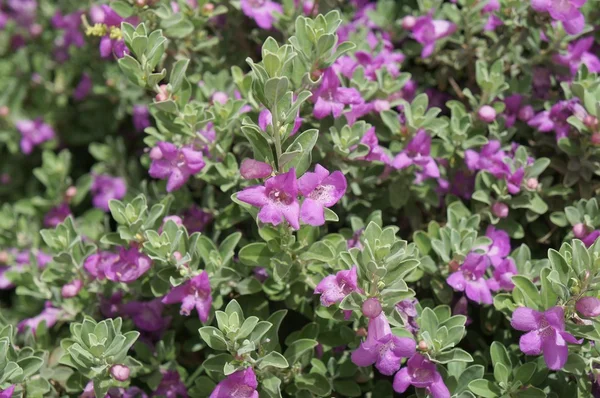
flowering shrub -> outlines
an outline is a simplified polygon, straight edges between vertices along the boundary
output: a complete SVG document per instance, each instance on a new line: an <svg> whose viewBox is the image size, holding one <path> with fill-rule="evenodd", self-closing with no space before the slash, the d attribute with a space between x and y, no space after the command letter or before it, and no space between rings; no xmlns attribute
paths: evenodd
<svg viewBox="0 0 600 398"><path fill-rule="evenodd" d="M96 0L88 1L0 0L0 199L0 397L301 397L390 397L403 394L432 398L600 396L600 121L600 40L595 27L600 25L599 0L349 0Z"/></svg>

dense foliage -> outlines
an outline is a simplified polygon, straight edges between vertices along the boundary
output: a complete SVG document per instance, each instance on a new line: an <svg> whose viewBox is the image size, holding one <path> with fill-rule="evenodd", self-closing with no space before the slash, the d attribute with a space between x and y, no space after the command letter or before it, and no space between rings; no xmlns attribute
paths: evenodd
<svg viewBox="0 0 600 398"><path fill-rule="evenodd" d="M89 0L0 0L0 397L152 397L271 398L428 396L433 397L587 397L600 395L600 37L600 0Z"/></svg>

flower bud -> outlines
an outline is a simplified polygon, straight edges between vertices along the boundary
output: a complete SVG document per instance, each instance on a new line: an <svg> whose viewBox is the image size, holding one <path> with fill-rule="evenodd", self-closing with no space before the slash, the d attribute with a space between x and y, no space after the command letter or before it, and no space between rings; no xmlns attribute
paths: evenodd
<svg viewBox="0 0 600 398"><path fill-rule="evenodd" d="M365 337L367 336L367 332L366 328L362 327L360 328L358 328L356 332L356 335L360 337Z"/></svg>
<svg viewBox="0 0 600 398"><path fill-rule="evenodd" d="M273 171L272 167L268 164L263 162L252 159L247 158L242 161L240 168L240 173L243 178L248 180L249 179L265 178L271 175Z"/></svg>
<svg viewBox="0 0 600 398"><path fill-rule="evenodd" d="M577 301L575 308L582 316L589 317L595 317L600 316L600 300L596 297L583 297Z"/></svg>
<svg viewBox="0 0 600 398"><path fill-rule="evenodd" d="M118 365L113 365L110 369L110 373L113 378L118 381L122 382L128 380L130 375L130 370L127 366L123 365L120 365L116 364Z"/></svg>
<svg viewBox="0 0 600 398"><path fill-rule="evenodd" d="M588 114L584 117L583 122L587 127L591 129L595 129L598 125L598 120L595 116Z"/></svg>
<svg viewBox="0 0 600 398"><path fill-rule="evenodd" d="M216 91L212 96L212 102L214 103L225 104L228 100L229 96L225 93L220 91Z"/></svg>
<svg viewBox="0 0 600 398"><path fill-rule="evenodd" d="M160 102L168 100L169 96L168 88L167 85L160 85L159 88L159 92L155 97L156 101Z"/></svg>
<svg viewBox="0 0 600 398"><path fill-rule="evenodd" d="M529 178L526 183L528 189L532 190L536 190L539 184L538 180L535 178Z"/></svg>
<svg viewBox="0 0 600 398"><path fill-rule="evenodd" d="M214 4L210 3L207 3L203 6L202 11L205 14L211 14L214 10L215 7Z"/></svg>
<svg viewBox="0 0 600 398"><path fill-rule="evenodd" d="M0 251L0 264L7 264L9 259L9 256L7 252L5 251Z"/></svg>
<svg viewBox="0 0 600 398"><path fill-rule="evenodd" d="M380 100L375 100L373 104L376 112L382 112L382 111L391 109L391 106L388 100L382 100L378 99Z"/></svg>
<svg viewBox="0 0 600 398"><path fill-rule="evenodd" d="M495 120L496 116L496 112L494 108L488 105L484 105L479 109L478 114L479 119L484 122L489 123L493 122Z"/></svg>
<svg viewBox="0 0 600 398"><path fill-rule="evenodd" d="M362 311L365 316L369 318L375 318L381 314L382 310L381 304L380 303L378 299L373 297L368 299L363 303L362 307Z"/></svg>
<svg viewBox="0 0 600 398"><path fill-rule="evenodd" d="M530 121L529 120L533 117L535 113L533 107L529 105L520 108L518 112L518 119L524 122Z"/></svg>
<svg viewBox="0 0 600 398"><path fill-rule="evenodd" d="M505 218L509 215L509 210L508 206L504 203L501 202L497 202L492 205L491 211L492 210L493 215L499 218Z"/></svg>
<svg viewBox="0 0 600 398"><path fill-rule="evenodd" d="M418 344L418 349L421 351L427 351L428 349L427 343L423 340L420 340Z"/></svg>
<svg viewBox="0 0 600 398"><path fill-rule="evenodd" d="M590 139L591 143L594 145L600 145L600 133L596 132L594 133L593 133Z"/></svg>
<svg viewBox="0 0 600 398"><path fill-rule="evenodd" d="M77 193L77 188L74 186L69 186L65 192L65 199L68 201L72 200L76 195Z"/></svg>
<svg viewBox="0 0 600 398"><path fill-rule="evenodd" d="M584 238L587 234L588 233L587 228L584 223L579 223L575 225L574 225L572 230L575 238L580 239Z"/></svg>
<svg viewBox="0 0 600 398"><path fill-rule="evenodd" d="M158 147L153 147L150 151L149 155L152 160L159 160L161 159L163 155L161 149Z"/></svg>
<svg viewBox="0 0 600 398"><path fill-rule="evenodd" d="M10 109L6 106L1 106L0 109L0 117L7 117L9 115L10 111Z"/></svg>
<svg viewBox="0 0 600 398"><path fill-rule="evenodd" d="M77 279L63 286L61 290L61 294L63 298L71 298L77 296L83 285L82 281L78 279Z"/></svg>
<svg viewBox="0 0 600 398"><path fill-rule="evenodd" d="M405 16L402 21L402 28L406 30L412 30L416 23L416 18L413 16L407 15L409 16Z"/></svg>
<svg viewBox="0 0 600 398"><path fill-rule="evenodd" d="M29 30L32 37L37 37L42 33L43 29L43 27L39 24L34 24L32 25L31 26Z"/></svg>
<svg viewBox="0 0 600 398"><path fill-rule="evenodd" d="M450 261L448 265L449 271L452 273L457 271L460 267L460 263L454 259Z"/></svg>
<svg viewBox="0 0 600 398"><path fill-rule="evenodd" d="M176 250L173 254L173 258L177 261L180 261L182 258L183 257L181 253L177 251Z"/></svg>

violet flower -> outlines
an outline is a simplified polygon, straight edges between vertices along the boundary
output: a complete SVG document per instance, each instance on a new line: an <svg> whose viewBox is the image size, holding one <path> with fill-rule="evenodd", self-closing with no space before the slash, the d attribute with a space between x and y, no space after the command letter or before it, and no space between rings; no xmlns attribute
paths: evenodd
<svg viewBox="0 0 600 398"><path fill-rule="evenodd" d="M150 154L152 161L149 171L149 175L154 178L163 179L167 179L167 192L171 192L177 190L183 186L191 176L201 171L205 165L202 152L197 151L190 147L177 148L174 144L166 142L159 142L155 148L153 148Z"/></svg>
<svg viewBox="0 0 600 398"><path fill-rule="evenodd" d="M600 316L600 299L591 296L587 296L579 299L576 303L575 308L582 316L587 317L596 317Z"/></svg>
<svg viewBox="0 0 600 398"><path fill-rule="evenodd" d="M248 180L253 179L260 179L268 177L274 172L272 166L267 163L248 158L247 158L242 161L240 168L240 173L243 178Z"/></svg>
<svg viewBox="0 0 600 398"><path fill-rule="evenodd" d="M298 184L296 178L295 169L292 169L286 173L275 176L266 180L264 185L249 187L237 193L237 197L239 200L261 209L258 214L258 218L261 222L275 225L279 225L285 219L295 231L299 229L299 217L300 207L297 199L298 191Z"/></svg>
<svg viewBox="0 0 600 398"><path fill-rule="evenodd" d="M98 6L93 6L90 10L91 21L95 24L104 24L109 28L109 32L115 29L120 29L122 22L127 22L136 25L138 21L137 18L133 17L125 19L118 14L108 5L103 4ZM102 58L108 58L113 55L117 58L121 58L130 52L122 38L113 38L111 34L109 34L101 38L100 45L100 54Z"/></svg>
<svg viewBox="0 0 600 398"><path fill-rule="evenodd" d="M387 154L383 150L379 143L374 127L371 127L364 135L359 142L369 147L369 151L367 155L356 159L358 160L373 161L378 161L382 162L387 165L391 164L391 160Z"/></svg>
<svg viewBox="0 0 600 398"><path fill-rule="evenodd" d="M186 388L178 372L174 370L169 370L167 371L161 371L163 374L161 381L157 388L154 392L153 397L160 397L173 398L180 397L187 398L188 396Z"/></svg>
<svg viewBox="0 0 600 398"><path fill-rule="evenodd" d="M270 0L241 0L240 5L243 13L248 17L254 19L257 25L262 29L266 29L268 30L272 28L275 17L275 13L283 14L283 9L281 5Z"/></svg>
<svg viewBox="0 0 600 398"><path fill-rule="evenodd" d="M25 319L20 322L17 327L18 331L21 332L25 331L27 329L32 329L34 334L37 330L38 326L43 322L45 322L48 329L54 326L62 316L62 310L58 308L52 306L51 302L47 301L44 309L41 313L34 317Z"/></svg>
<svg viewBox="0 0 600 398"><path fill-rule="evenodd" d="M353 266L350 270L342 270L333 275L326 276L316 287L314 293L317 294L321 294L320 299L321 305L328 307L335 303L339 303L348 295L353 292L359 292L357 277L357 267Z"/></svg>
<svg viewBox="0 0 600 398"><path fill-rule="evenodd" d="M332 68L327 68L323 74L321 84L313 93L313 100L316 100L313 111L313 115L318 119L322 119L332 114L334 118L338 118L342 115L345 105L356 105L364 102L359 91L354 88L341 87L340 80Z"/></svg>
<svg viewBox="0 0 600 398"><path fill-rule="evenodd" d="M80 81L74 90L73 94L73 98L77 101L81 101L85 99L89 94L92 89L92 81L88 73L83 73Z"/></svg>
<svg viewBox="0 0 600 398"><path fill-rule="evenodd" d="M43 223L46 228L54 228L64 221L66 218L72 214L69 207L68 203L64 203L52 208L45 214Z"/></svg>
<svg viewBox="0 0 600 398"><path fill-rule="evenodd" d="M581 344L582 340L577 340L574 336L565 331L564 310L562 307L556 306L549 309L544 312L540 312L526 307L519 307L513 313L511 321L511 325L514 329L527 332L525 335L521 336L519 344L521 351L527 355L539 355L543 353L545 362L550 370L561 370L567 361L568 353L567 343L577 344Z"/></svg>
<svg viewBox="0 0 600 398"><path fill-rule="evenodd" d="M11 398L14 392L16 386L14 385L12 385L6 388L7 389L0 390L0 398Z"/></svg>
<svg viewBox="0 0 600 398"><path fill-rule="evenodd" d="M578 103L578 99L560 101L552 106L550 110L542 111L531 119L528 121L529 126L536 128L543 133L555 131L557 141L562 138L567 137L571 129L571 127L567 120L574 112L574 106Z"/></svg>
<svg viewBox="0 0 600 398"><path fill-rule="evenodd" d="M455 291L465 291L469 299L480 304L492 304L492 298L490 290L483 276L489 265L489 261L487 256L472 252L467 255L467 256L458 271L448 276L447 282Z"/></svg>
<svg viewBox="0 0 600 398"><path fill-rule="evenodd" d="M195 232L202 232L206 227L213 219L213 215L209 213L194 205L181 214L183 220L183 224L186 228L189 233L191 234Z"/></svg>
<svg viewBox="0 0 600 398"><path fill-rule="evenodd" d="M70 298L75 297L79 293L83 286L83 282L79 279L76 279L64 285L61 289L61 294L63 298Z"/></svg>
<svg viewBox="0 0 600 398"><path fill-rule="evenodd" d="M53 28L64 31L63 36L55 40L56 47L54 51L54 58L59 62L65 62L69 57L69 48L72 46L79 48L85 46L85 37L80 27L82 22L81 17L83 13L82 11L78 11L64 15L57 11L51 21Z"/></svg>
<svg viewBox="0 0 600 398"><path fill-rule="evenodd" d="M405 329L414 334L418 332L419 328L418 324L416 321L418 314L416 305L419 301L415 298L413 299L406 299L401 301L397 303L395 307L403 321Z"/></svg>
<svg viewBox="0 0 600 398"><path fill-rule="evenodd" d="M164 306L160 299L156 299L147 302L137 301L131 301L124 304L121 309L122 312L130 317L137 328L145 332L157 332L164 328L167 322L162 315L162 311Z"/></svg>
<svg viewBox="0 0 600 398"><path fill-rule="evenodd" d="M151 126L150 117L149 111L147 106L143 105L134 105L132 112L132 117L134 128L139 132L143 131L146 128Z"/></svg>
<svg viewBox="0 0 600 398"><path fill-rule="evenodd" d="M84 269L93 277L99 280L103 280L107 278L105 274L106 270L119 260L119 255L108 251L100 251L91 255L86 258L83 265Z"/></svg>
<svg viewBox="0 0 600 398"><path fill-rule="evenodd" d="M364 51L358 51L354 54L357 60L356 66L363 66L366 78L375 81L377 78L376 72L384 67L390 76L394 78L400 76L400 64L406 59L403 53L390 51L384 48L376 55L374 55ZM346 77L351 78L352 74L345 74Z"/></svg>
<svg viewBox="0 0 600 398"><path fill-rule="evenodd" d="M43 122L41 118L38 118L34 120L22 120L16 122L16 127L22 137L20 141L20 145L21 151L25 154L30 154L33 150L34 147L44 142L51 140L55 138L55 133L51 126Z"/></svg>
<svg viewBox="0 0 600 398"><path fill-rule="evenodd" d="M109 202L113 199L120 200L125 196L127 189L124 179L119 177L113 177L109 175L103 174L101 175L95 175L92 183L91 190L93 197L92 202L95 208L99 208L105 211L109 211Z"/></svg>
<svg viewBox="0 0 600 398"><path fill-rule="evenodd" d="M511 247L510 242L510 238L507 232L496 228L491 225L487 227L485 236L492 240L492 242L487 249L487 255L492 265L496 266L500 264L510 253Z"/></svg>
<svg viewBox="0 0 600 398"><path fill-rule="evenodd" d="M121 247L119 251L119 258L117 261L110 263L108 267L104 270L107 279L114 282L133 283L150 269L152 265L151 259L147 256L139 251L135 246L128 249Z"/></svg>
<svg viewBox="0 0 600 398"><path fill-rule="evenodd" d="M428 178L438 178L440 175L439 169L434 159L430 156L431 146L431 137L422 129L420 129L402 152L396 155L392 163L392 166L397 169L403 169L413 165L417 166L420 170L420 171L416 173L415 183L418 184Z"/></svg>
<svg viewBox="0 0 600 398"><path fill-rule="evenodd" d="M423 47L421 54L422 59L429 57L433 52L437 41L453 34L457 29L456 25L448 21L442 20L434 20L431 13L427 14L427 15L416 18L413 25L410 29L415 40L424 46Z"/></svg>
<svg viewBox="0 0 600 398"><path fill-rule="evenodd" d="M423 355L416 353L407 361L406 367L402 368L394 377L393 386L394 390L399 393L404 393L411 384L416 388L423 389L434 398L450 398L451 395L434 363L425 358Z"/></svg>
<svg viewBox="0 0 600 398"><path fill-rule="evenodd" d="M172 288L172 290L162 299L162 303L167 304L181 303L181 308L180 313L185 316L189 316L193 308L197 309L199 317L202 322L207 322L212 305L211 287L208 275L206 271L202 271L200 274L178 286Z"/></svg>
<svg viewBox="0 0 600 398"><path fill-rule="evenodd" d="M481 11L483 15L488 14L488 18L484 27L484 31L494 31L498 27L503 25L503 21L494 13L500 10L500 4L499 0L489 0L485 6L483 7Z"/></svg>
<svg viewBox="0 0 600 398"><path fill-rule="evenodd" d="M504 158L507 156L505 152L501 150L501 145L500 141L494 140L490 140L487 144L482 147L479 152L469 149L465 151L465 162L469 170L474 171L484 170L488 171L497 178L502 178L506 175L507 167L504 162Z"/></svg>
<svg viewBox="0 0 600 398"><path fill-rule="evenodd" d="M565 66L569 67L572 75L575 76L582 64L586 66L591 73L600 73L600 59L594 53L590 52L594 44L594 36L590 36L569 43L567 53L564 55L560 54L556 54L553 58L554 61Z"/></svg>
<svg viewBox="0 0 600 398"><path fill-rule="evenodd" d="M399 337L393 334L384 313L380 313L376 318L370 318L369 323L367 339L352 353L351 357L352 361L355 365L364 367L374 364L377 369L384 375L392 375L400 369L402 358L407 358L415 354L416 348L416 344L413 339L405 337Z"/></svg>
<svg viewBox="0 0 600 398"><path fill-rule="evenodd" d="M237 371L229 375L217 385L208 398L228 398L232 397L241 398L259 398L259 394L256 390L258 384L255 373L251 367Z"/></svg>
<svg viewBox="0 0 600 398"><path fill-rule="evenodd" d="M538 12L548 12L553 19L562 22L565 30L568 34L575 35L581 32L585 25L584 17L579 9L585 4L587 0L531 0L531 4L533 9Z"/></svg>
<svg viewBox="0 0 600 398"><path fill-rule="evenodd" d="M314 172L306 172L298 181L298 186L300 191L305 198L300 209L300 219L305 223L314 226L320 226L325 224L324 209L331 207L337 203L344 195L347 188L347 184L345 176L339 171L335 171L330 174L329 171L319 164L316 164Z"/></svg>
<svg viewBox="0 0 600 398"><path fill-rule="evenodd" d="M514 284L512 281L512 276L517 275L518 271L514 262L511 258L506 258L496 265L493 272L493 278L486 281L491 290L496 291L501 290L508 291L512 291L514 288Z"/></svg>
<svg viewBox="0 0 600 398"><path fill-rule="evenodd" d="M258 124L261 129L266 132L268 125L272 125L272 116L271 112L267 109L263 109L259 114L258 120ZM290 134L291 137L296 134L299 130L301 126L304 119L298 116L295 120L294 125Z"/></svg>

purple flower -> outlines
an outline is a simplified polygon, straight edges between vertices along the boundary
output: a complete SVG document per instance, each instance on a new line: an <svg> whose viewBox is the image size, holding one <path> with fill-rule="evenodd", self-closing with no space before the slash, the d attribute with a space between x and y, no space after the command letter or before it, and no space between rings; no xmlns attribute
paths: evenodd
<svg viewBox="0 0 600 398"><path fill-rule="evenodd" d="M575 309L583 316L586 317L596 317L600 316L600 300L596 297L587 296L579 299L576 303Z"/></svg>
<svg viewBox="0 0 600 398"><path fill-rule="evenodd" d="M28 318L21 321L18 325L18 331L22 332L28 328L33 330L34 334L39 326L42 322L45 322L48 329L54 326L62 315L62 310L58 308L53 307L50 301L46 302L44 310L38 315L32 318Z"/></svg>
<svg viewBox="0 0 600 398"><path fill-rule="evenodd" d="M335 303L339 303L348 295L353 292L359 292L360 290L357 285L357 267L353 266L350 270L346 270L340 271L333 275L326 276L316 287L314 293L317 294L321 294L320 301L323 306L328 307Z"/></svg>
<svg viewBox="0 0 600 398"><path fill-rule="evenodd" d="M306 172L298 181L298 186L300 191L305 198L300 209L300 219L305 223L314 226L322 226L325 222L324 209L331 207L337 203L345 193L347 188L347 184L345 176L339 171L335 171L331 173L319 164L316 164L314 172Z"/></svg>
<svg viewBox="0 0 600 398"><path fill-rule="evenodd" d="M80 48L85 44L85 37L80 27L82 22L81 17L83 13L82 11L77 11L70 14L63 15L57 10L51 21L53 27L58 30L64 30L64 33L62 37L57 37L55 44L54 57L59 62L65 62L69 57L69 47L74 46Z"/></svg>
<svg viewBox="0 0 600 398"><path fill-rule="evenodd" d="M581 239L585 246L589 247L594 244L596 240L600 237L600 230L594 230Z"/></svg>
<svg viewBox="0 0 600 398"><path fill-rule="evenodd" d="M391 77L398 77L400 73L400 64L404 61L405 57L402 53L390 51L384 48L376 56L364 51L358 51L354 54L357 60L355 68L351 68L352 72L358 66L363 66L366 78L375 81L377 78L376 72L384 67ZM346 71L345 76L351 78L352 74L347 74L348 71L346 66Z"/></svg>
<svg viewBox="0 0 600 398"><path fill-rule="evenodd" d="M21 151L25 154L30 154L35 146L55 138L55 133L51 126L43 122L41 118L38 118L34 120L24 120L16 122L16 127L22 137L20 143Z"/></svg>
<svg viewBox="0 0 600 398"><path fill-rule="evenodd" d="M269 277L269 274L266 268L262 267L256 267L252 270L255 278L261 282L261 283L266 281Z"/></svg>
<svg viewBox="0 0 600 398"><path fill-rule="evenodd" d="M364 367L374 364L377 369L384 375L392 375L400 369L402 358L407 358L415 354L416 348L416 344L414 340L410 338L395 336L392 332L389 324L384 314L380 313L378 317L370 319L369 323L367 339L352 353L351 357L352 361L355 365Z"/></svg>
<svg viewBox="0 0 600 398"><path fill-rule="evenodd" d="M487 249L487 255L492 265L496 266L502 262L504 258L508 256L510 252L511 248L510 242L510 238L507 232L496 228L490 224L486 230L486 237L490 238L493 241Z"/></svg>
<svg viewBox="0 0 600 398"><path fill-rule="evenodd" d="M61 294L63 298L71 298L77 296L77 295L82 288L83 287L83 283L80 279L76 279L64 285L63 286L61 290Z"/></svg>
<svg viewBox="0 0 600 398"><path fill-rule="evenodd" d="M584 63L590 72L596 73L600 73L600 60L594 53L590 52L594 43L594 36L583 38L569 43L567 53L563 55L558 54L553 57L554 61L570 68L572 75L575 76L580 66Z"/></svg>
<svg viewBox="0 0 600 398"><path fill-rule="evenodd" d="M275 13L284 14L281 5L270 0L241 0L240 4L243 13L248 17L254 19L258 26L263 29L271 29L275 18Z"/></svg>
<svg viewBox="0 0 600 398"><path fill-rule="evenodd" d="M560 101L552 106L550 110L542 111L531 119L528 121L529 126L536 128L543 133L554 131L555 132L557 141L567 136L571 129L570 125L567 121L568 118L573 115L575 105L578 101L576 98L571 100Z"/></svg>
<svg viewBox="0 0 600 398"><path fill-rule="evenodd" d="M123 365L115 364L117 365L113 365L110 369L110 373L113 378L115 378L115 380L122 382L128 380L130 375L130 371L129 367Z"/></svg>
<svg viewBox="0 0 600 398"><path fill-rule="evenodd" d="M507 156L505 152L501 150L501 145L500 141L494 140L490 140L487 144L482 147L479 153L473 150L469 149L465 151L465 162L469 170L474 171L484 170L488 171L497 178L502 178L506 175L507 169L503 159Z"/></svg>
<svg viewBox="0 0 600 398"><path fill-rule="evenodd" d="M370 319L378 317L382 312L382 307L380 301L375 297L371 297L364 301L361 309L363 314Z"/></svg>
<svg viewBox="0 0 600 398"><path fill-rule="evenodd" d="M91 188L91 192L93 196L92 202L95 207L109 212L109 201L113 199L119 200L123 198L127 191L125 180L119 177L114 177L104 174L102 175L95 175Z"/></svg>
<svg viewBox="0 0 600 398"><path fill-rule="evenodd" d="M506 97L504 101L506 108L504 112L505 123L507 127L513 127L517 119L526 122L530 120L533 116L533 108L529 105L523 105L523 96L519 94L515 94L510 96Z"/></svg>
<svg viewBox="0 0 600 398"><path fill-rule="evenodd" d="M489 265L489 261L487 256L471 252L467 256L458 271L451 274L447 279L447 283L456 291L465 291L469 299L480 304L492 304L492 298L490 290L483 276Z"/></svg>
<svg viewBox="0 0 600 398"><path fill-rule="evenodd" d="M494 266L493 277L495 279L489 279L487 282L490 289L494 291L503 290L508 291L512 291L514 287L514 283L512 281L512 276L517 275L518 271L514 262L511 258L506 258L498 264Z"/></svg>
<svg viewBox="0 0 600 398"><path fill-rule="evenodd" d="M519 307L513 313L511 321L511 325L514 329L528 332L520 338L519 344L521 351L527 355L539 355L543 353L545 361L549 369L554 370L558 370L562 368L567 361L568 353L567 343L577 344L581 344L581 340L577 340L574 336L565 331L564 308L556 306L549 309L544 312L540 312L526 307Z"/></svg>
<svg viewBox="0 0 600 398"><path fill-rule="evenodd" d="M242 161L240 168L240 173L243 179L260 179L268 177L272 174L273 168L268 164L264 162L259 161L252 159L247 158Z"/></svg>
<svg viewBox="0 0 600 398"><path fill-rule="evenodd" d="M379 161L385 164L390 164L391 160L387 154L383 150L379 143L374 127L371 127L364 135L359 142L369 147L369 153L361 158L357 158L358 160L373 161Z"/></svg>
<svg viewBox="0 0 600 398"><path fill-rule="evenodd" d="M463 315L467 318L466 319L465 325L468 325L472 323L472 319L468 314L468 301L467 297L463 296L461 296L456 302L452 310L452 314L455 315Z"/></svg>
<svg viewBox="0 0 600 398"><path fill-rule="evenodd" d="M125 19L120 16L108 5L104 4L97 6L93 6L90 10L91 21L95 24L105 24L108 28L109 33L114 29L120 29L122 22L127 22L137 26L138 21L137 18L133 17ZM111 33L101 38L100 45L100 54L102 58L109 58L112 54L118 58L122 58L125 54L129 54L129 50L126 46L124 40L119 38L112 38Z"/></svg>
<svg viewBox="0 0 600 398"><path fill-rule="evenodd" d="M137 328L145 332L157 332L164 328L166 324L166 320L163 318L162 313L164 306L160 299L156 299L147 302L135 301L130 301L122 306L122 312L130 317Z"/></svg>
<svg viewBox="0 0 600 398"><path fill-rule="evenodd" d="M584 17L579 9L585 4L587 0L531 0L531 4L535 11L542 12L548 12L553 19L562 22L566 32L572 35L580 33L583 29L585 25Z"/></svg>
<svg viewBox="0 0 600 398"><path fill-rule="evenodd" d="M293 168L288 172L268 179L263 186L255 186L247 188L237 194L238 199L261 209L258 214L258 218L261 222L275 225L279 225L285 219L295 230L299 230L299 215L300 207L297 199L298 191L298 184L296 178L295 170Z"/></svg>
<svg viewBox="0 0 600 398"><path fill-rule="evenodd" d="M167 304L181 303L181 308L180 313L188 317L194 307L197 311L201 322L207 322L212 305L211 287L207 272L203 271L200 274L178 286L172 288L172 290L162 299L162 303Z"/></svg>
<svg viewBox="0 0 600 398"><path fill-rule="evenodd" d="M416 173L415 183L417 184L428 178L438 178L440 175L439 169L434 159L430 156L431 146L431 138L424 130L420 129L415 135L413 139L409 142L405 149L395 157L392 164L395 169L403 169L413 165L417 166L421 171Z"/></svg>
<svg viewBox="0 0 600 398"><path fill-rule="evenodd" d="M97 253L95 253L86 258L83 266L86 271L95 278L99 280L103 280L106 279L105 271L113 264L119 260L119 255L108 251L100 251Z"/></svg>
<svg viewBox="0 0 600 398"><path fill-rule="evenodd" d="M132 283L148 271L152 267L152 262L150 258L144 254L140 253L136 247L132 247L128 249L121 247L119 251L119 257L117 261L110 263L104 271L107 279L114 282Z"/></svg>
<svg viewBox="0 0 600 398"><path fill-rule="evenodd" d="M44 226L47 228L54 228L64 221L67 217L71 215L71 213L68 203L63 203L51 209L45 214L44 219Z"/></svg>
<svg viewBox="0 0 600 398"><path fill-rule="evenodd" d="M161 371L163 375L162 379L159 385L155 391L153 395L155 397L159 396L160 397L173 398L180 397L187 398L188 396L186 388L177 371Z"/></svg>
<svg viewBox="0 0 600 398"><path fill-rule="evenodd" d="M229 375L216 386L209 398L228 398L232 397L239 398L259 398L259 394L256 390L258 384L255 373L251 367L242 370Z"/></svg>
<svg viewBox="0 0 600 398"><path fill-rule="evenodd" d="M171 192L180 188L188 181L189 177L197 173L204 168L205 164L202 152L197 151L190 147L177 148L174 144L166 142L159 142L156 147L152 150L150 156L153 160L149 170L150 177L161 179L167 179L167 192Z"/></svg>
<svg viewBox="0 0 600 398"><path fill-rule="evenodd" d="M404 327L410 332L414 334L419 331L419 327L416 318L418 314L416 306L418 302L416 298L414 299L406 299L401 301L396 304L396 309L400 315L404 323Z"/></svg>
<svg viewBox="0 0 600 398"><path fill-rule="evenodd" d="M345 105L356 105L364 102L359 91L354 88L349 88L341 87L340 80L332 68L328 68L323 73L321 85L313 93L313 100L316 100L313 112L315 118L322 119L331 114L336 118L341 117Z"/></svg>
<svg viewBox="0 0 600 398"><path fill-rule="evenodd" d="M76 101L81 101L85 99L89 94L92 89L92 81L90 77L87 73L83 73L80 81L74 91L73 96Z"/></svg>
<svg viewBox="0 0 600 398"><path fill-rule="evenodd" d="M7 388L3 390L0 390L0 398L11 398L13 394L15 387L15 385L12 385Z"/></svg>
<svg viewBox="0 0 600 398"><path fill-rule="evenodd" d="M394 376L393 387L396 392L404 393L411 384L416 388L423 389L434 398L450 398L451 395L435 365L421 354L415 353L407 362L407 366L403 368Z"/></svg>
<svg viewBox="0 0 600 398"><path fill-rule="evenodd" d="M183 220L183 224L186 228L189 233L191 234L195 232L202 232L210 221L214 218L212 214L201 209L194 205L188 209L181 215Z"/></svg>
<svg viewBox="0 0 600 398"><path fill-rule="evenodd" d="M442 20L434 20L431 13L416 19L411 29L413 37L416 41L423 45L421 56L423 59L428 57L434 52L436 41L451 35L456 31L456 25L448 21Z"/></svg>
<svg viewBox="0 0 600 398"><path fill-rule="evenodd" d="M150 117L149 119L150 114L147 106L143 105L134 105L133 107L132 116L134 128L139 132L143 131L146 128L151 126Z"/></svg>

